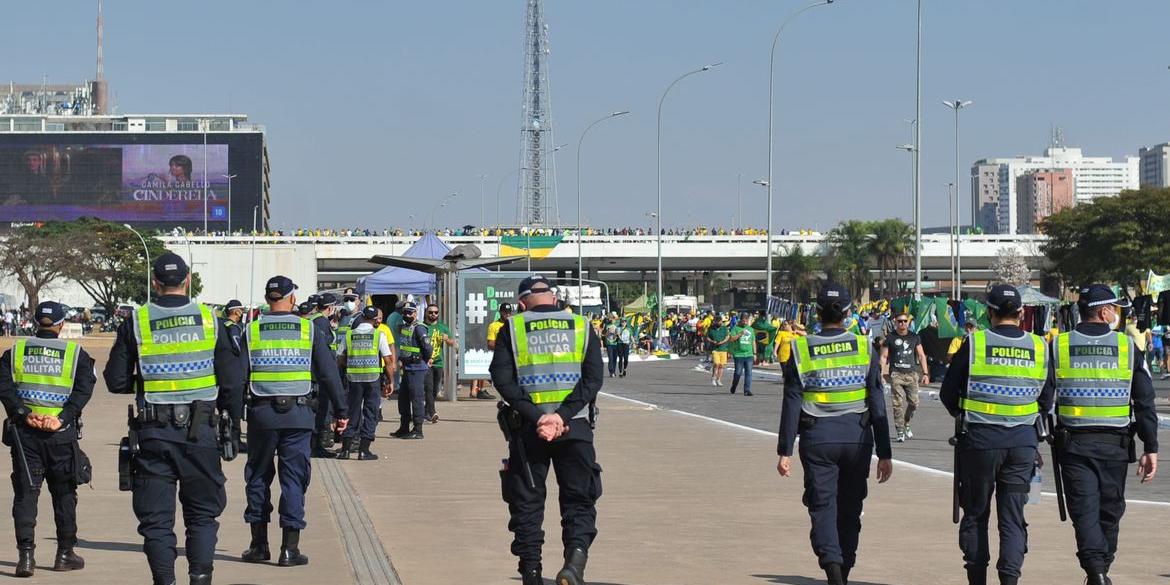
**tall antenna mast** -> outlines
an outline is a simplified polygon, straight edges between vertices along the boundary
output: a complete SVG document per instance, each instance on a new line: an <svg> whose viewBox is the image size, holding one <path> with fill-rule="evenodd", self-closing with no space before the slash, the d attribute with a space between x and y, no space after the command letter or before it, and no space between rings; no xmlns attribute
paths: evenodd
<svg viewBox="0 0 1170 585"><path fill-rule="evenodd" d="M553 139L548 64L549 46L548 29L543 12L543 0L527 0L527 10L525 30L525 61L521 150L517 212L517 223L521 225L542 226L559 221L553 216L556 203L555 159L553 155Z"/></svg>
<svg viewBox="0 0 1170 585"><path fill-rule="evenodd" d="M98 0L97 29L97 40L96 81L104 81L104 66L103 43L103 34L104 24L103 17L102 0Z"/></svg>
<svg viewBox="0 0 1170 585"><path fill-rule="evenodd" d="M96 79L91 84L92 114L103 115L107 113L108 95L108 87L104 77L104 54L103 50L104 38L104 24L102 0L98 0L97 27Z"/></svg>

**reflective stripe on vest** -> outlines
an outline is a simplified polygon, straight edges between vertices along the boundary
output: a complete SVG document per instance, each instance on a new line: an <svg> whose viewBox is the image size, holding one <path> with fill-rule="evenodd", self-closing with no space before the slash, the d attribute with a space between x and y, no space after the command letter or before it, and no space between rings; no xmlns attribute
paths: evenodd
<svg viewBox="0 0 1170 585"><path fill-rule="evenodd" d="M184 306L171 308L150 304L140 307L134 314L134 328L139 354L139 366L146 401L153 404L179 404L197 401L213 401L219 395L214 365L214 353L218 331L218 324L210 308L201 304L190 302Z"/></svg>
<svg viewBox="0 0 1170 585"><path fill-rule="evenodd" d="M538 312L528 311L512 317L506 322L511 331L513 353L518 376L518 382L541 412L554 413L580 380L588 338L589 324L585 318L565 311L549 312ZM573 415L575 419L588 417L588 406Z"/></svg>
<svg viewBox="0 0 1170 585"><path fill-rule="evenodd" d="M366 332L358 333L351 329L346 334L346 375L348 380L356 382L371 382L378 381L383 370L380 352L381 341L384 337L382 332L376 329Z"/></svg>
<svg viewBox="0 0 1170 585"><path fill-rule="evenodd" d="M37 414L59 416L72 391L75 378L77 358L77 347L76 343L52 339L31 338L17 340L11 353L12 378L16 386L16 393L28 409Z"/></svg>
<svg viewBox="0 0 1170 585"><path fill-rule="evenodd" d="M249 379L252 394L259 396L304 396L310 392L312 379L312 356L314 328L310 321L293 315L264 315L249 325L248 340L250 371Z"/></svg>
<svg viewBox="0 0 1170 585"><path fill-rule="evenodd" d="M813 335L796 338L793 342L793 353L803 390L802 411L813 416L828 417L865 412L868 408L866 402L867 395L866 380L871 362L868 337L845 332L834 336Z"/></svg>
<svg viewBox="0 0 1170 585"><path fill-rule="evenodd" d="M397 340L397 347L400 352L416 357L420 357L421 351L420 347L413 345L414 341L413 333L417 324L418 323L408 324L403 324L400 328Z"/></svg>
<svg viewBox="0 0 1170 585"><path fill-rule="evenodd" d="M1034 424L1038 411L1037 400L1048 376L1047 347L1042 338L1030 333L1018 338L1011 338L986 330L973 332L970 337L970 373L967 386L967 396L960 401L961 408L966 411L970 422L1008 427Z"/></svg>
<svg viewBox="0 0 1170 585"><path fill-rule="evenodd" d="M1112 332L1099 336L1089 335L1075 331L1059 334L1054 343L1053 352L1055 361L1057 413L1060 425L1068 427L1107 427L1122 428L1130 425L1132 376L1135 355L1129 338L1124 333Z"/></svg>

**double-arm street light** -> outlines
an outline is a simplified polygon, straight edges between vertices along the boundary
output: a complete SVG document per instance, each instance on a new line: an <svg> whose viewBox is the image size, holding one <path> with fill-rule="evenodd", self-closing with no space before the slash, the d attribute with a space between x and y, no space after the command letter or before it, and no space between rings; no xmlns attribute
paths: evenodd
<svg viewBox="0 0 1170 585"><path fill-rule="evenodd" d="M662 129L662 110L666 97L675 86L684 79L690 76L708 71L723 64L718 62L688 72L678 77L668 85L659 101L657 112L657 210L655 215L656 223L657 251L657 280L656 293L657 297L655 315L656 330L654 343L656 348L661 335L662 316L661 305L663 296L662 249L662 167L661 163Z"/></svg>
<svg viewBox="0 0 1170 585"><path fill-rule="evenodd" d="M582 239L583 234L581 176L581 150L584 139L590 130L599 123L631 113L627 110L614 112L594 121L585 128L580 137L577 150L577 186L577 253L578 285L577 296L579 305L581 303L583 287L583 272Z"/></svg>
<svg viewBox="0 0 1170 585"><path fill-rule="evenodd" d="M228 180L228 193L227 216L227 228L226 232L229 237L232 233L231 225L232 199L232 180L238 176L238 174L226 174L222 176Z"/></svg>
<svg viewBox="0 0 1170 585"><path fill-rule="evenodd" d="M959 203L961 199L960 175L959 130L959 111L973 103L972 101L966 101L956 100L943 101L944 105L954 110L955 140L955 177L954 181L956 202L954 215L957 228L954 236L956 241L955 246L955 267L957 283L955 300L961 300L961 235L962 231L961 210ZM972 209L972 223L974 223L976 212ZM971 199L974 200L974 194Z"/></svg>
<svg viewBox="0 0 1170 585"><path fill-rule="evenodd" d="M823 0L809 5L797 11L788 17L781 25L774 36L770 51L769 70L768 116L768 175L766 181L767 194L766 261L765 306L772 294L773 272L772 244L773 230L773 184L774 112L774 82L776 49L782 33L791 21L810 9L831 4L834 0Z"/></svg>

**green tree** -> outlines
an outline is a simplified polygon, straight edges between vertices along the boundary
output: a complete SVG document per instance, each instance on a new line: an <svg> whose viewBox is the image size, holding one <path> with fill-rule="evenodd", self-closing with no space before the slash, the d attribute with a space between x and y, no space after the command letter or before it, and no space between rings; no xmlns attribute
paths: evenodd
<svg viewBox="0 0 1170 585"><path fill-rule="evenodd" d="M1096 281L1117 283L1127 287L1136 285L1148 270L1165 273L1170 270L1170 198L1170 189L1144 188L1140 190L1123 192L1117 197L1099 198L1053 214L1041 222L1041 230L1050 237L1041 249L1052 262L1054 272L1073 285Z"/></svg>
<svg viewBox="0 0 1170 585"><path fill-rule="evenodd" d="M817 283L818 266L821 262L817 256L806 254L801 245L797 244L777 255L776 262L776 270L782 274L782 282L787 285L794 301L804 302L811 298Z"/></svg>
<svg viewBox="0 0 1170 585"><path fill-rule="evenodd" d="M881 294L887 298L892 298L898 294L901 268L913 254L915 243L915 235L913 226L897 218L888 219L872 222L871 227L873 238L870 249L876 262L882 287Z"/></svg>
<svg viewBox="0 0 1170 585"><path fill-rule="evenodd" d="M860 299L871 281L870 268L872 264L872 252L871 247L873 238L871 222L856 220L848 220L841 223L826 235L830 250L828 261L828 272L848 288L855 299Z"/></svg>
<svg viewBox="0 0 1170 585"><path fill-rule="evenodd" d="M34 307L40 302L40 294L44 288L67 278L67 272L76 260L76 252L82 244L76 231L67 224L50 223L43 226L27 226L14 229L0 245L0 268L11 274L25 291L29 308Z"/></svg>

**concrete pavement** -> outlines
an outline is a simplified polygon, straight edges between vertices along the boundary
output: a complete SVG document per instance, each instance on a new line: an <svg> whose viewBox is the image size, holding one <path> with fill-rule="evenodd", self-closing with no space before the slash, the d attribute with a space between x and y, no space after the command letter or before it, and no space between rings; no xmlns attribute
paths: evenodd
<svg viewBox="0 0 1170 585"><path fill-rule="evenodd" d="M606 392L627 396L653 394L657 402L693 400L700 408L656 407L608 396L602 398L597 444L605 492L599 505L599 533L587 574L592 585L810 585L822 577L807 543L808 517L800 503L801 477L782 479L776 473L774 425L779 411L778 396L759 395L754 402L713 394L687 362L632 365L630 378L607 379ZM301 547L312 559L310 566L290 569L234 561L249 540L243 521L242 459L227 464L229 501L221 528L216 583L256 584L343 583L372 582L355 573L356 557L384 552L405 585L515 584L515 559L508 553L507 510L500 498L498 468L506 450L494 421L495 405L490 400L439 404L440 424L426 427L427 439L413 442L380 438L372 447L383 459L370 462L347 461L316 465L309 495L309 524ZM853 582L858 585L930 585L964 582L955 528L950 522L950 479L938 473L900 464L888 485L871 484L858 567ZM88 567L78 574L58 574L42 569L30 583L148 583L149 577L127 494L116 491L116 441L123 433L126 397L109 395L102 386L87 411L84 447L96 464L94 488L81 487L80 532ZM1170 568L1164 556L1167 507L1133 504L1122 526L1122 551L1113 571L1116 583L1170 583ZM1028 510L1033 540L1022 583L1056 585L1082 582L1075 560L1071 526L1057 522L1054 502L1049 498ZM560 548L555 486L550 486L545 554L548 578L560 567ZM44 565L53 552L51 512L46 491L42 498L38 560ZM0 573L11 575L16 556L10 528L0 531ZM683 410L725 419L730 407L759 416L739 426L685 414ZM326 493L326 484L343 488L353 494ZM87 342L101 363L106 350ZM394 429L382 426L379 438ZM367 531L354 527L368 521Z"/></svg>

